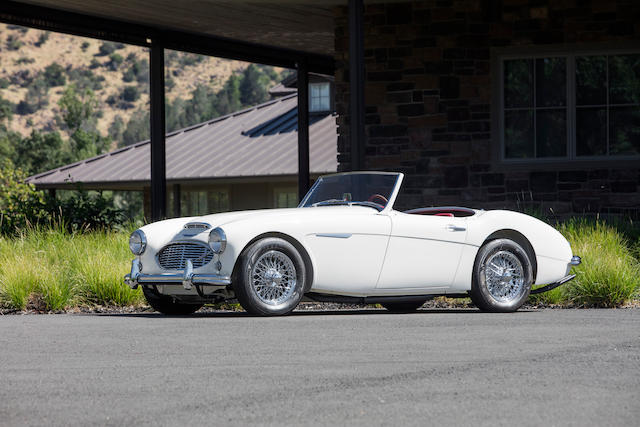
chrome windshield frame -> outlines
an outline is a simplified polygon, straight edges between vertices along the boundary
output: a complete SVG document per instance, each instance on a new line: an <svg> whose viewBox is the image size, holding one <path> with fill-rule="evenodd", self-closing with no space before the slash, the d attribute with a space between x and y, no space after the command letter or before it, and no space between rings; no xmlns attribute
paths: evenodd
<svg viewBox="0 0 640 427"><path fill-rule="evenodd" d="M396 181L392 190L391 195L385 207L379 213L391 211L398 195L403 181L404 175L403 173L395 172L373 171L355 171L353 172L344 172L320 176L306 194L298 206L298 208L303 208L309 198L321 181L322 178L346 175L396 175Z"/></svg>

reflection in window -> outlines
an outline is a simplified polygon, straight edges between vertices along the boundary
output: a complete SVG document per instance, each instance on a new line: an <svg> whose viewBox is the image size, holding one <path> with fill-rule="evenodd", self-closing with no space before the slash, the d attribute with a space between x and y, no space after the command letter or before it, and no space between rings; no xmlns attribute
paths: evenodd
<svg viewBox="0 0 640 427"><path fill-rule="evenodd" d="M309 106L309 112L323 112L330 111L330 83L325 82L323 83L312 83L309 85L310 89Z"/></svg>
<svg viewBox="0 0 640 427"><path fill-rule="evenodd" d="M507 159L551 158L640 155L640 54L622 54L618 55L570 55L559 57L504 59L503 64L503 108L502 114L503 156ZM575 97L567 97L570 92L575 92Z"/></svg>
<svg viewBox="0 0 640 427"><path fill-rule="evenodd" d="M294 187L290 188L282 189L276 189L274 192L274 208L292 208L298 206L298 196L297 189Z"/></svg>
<svg viewBox="0 0 640 427"><path fill-rule="evenodd" d="M181 191L181 216L196 216L228 211L229 209L229 201L228 192L225 190L210 190L206 191Z"/></svg>

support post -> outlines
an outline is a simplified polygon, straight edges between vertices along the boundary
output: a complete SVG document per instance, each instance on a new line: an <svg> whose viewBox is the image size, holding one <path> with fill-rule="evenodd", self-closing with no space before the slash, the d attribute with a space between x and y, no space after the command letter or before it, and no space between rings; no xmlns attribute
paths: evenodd
<svg viewBox="0 0 640 427"><path fill-rule="evenodd" d="M166 177L165 118L164 47L159 41L154 39L151 44L150 55L150 123L151 167L151 221L157 221L166 217Z"/></svg>
<svg viewBox="0 0 640 427"><path fill-rule="evenodd" d="M349 0L349 59L350 81L350 137L351 159L351 170L361 170L364 166L364 144L365 140L364 121L364 47L363 24L363 10L364 12L363 0Z"/></svg>
<svg viewBox="0 0 640 427"><path fill-rule="evenodd" d="M310 181L309 141L309 85L308 68L306 59L299 61L297 65L297 91L298 103L297 107L298 117L298 184L299 202L303 199L309 189Z"/></svg>

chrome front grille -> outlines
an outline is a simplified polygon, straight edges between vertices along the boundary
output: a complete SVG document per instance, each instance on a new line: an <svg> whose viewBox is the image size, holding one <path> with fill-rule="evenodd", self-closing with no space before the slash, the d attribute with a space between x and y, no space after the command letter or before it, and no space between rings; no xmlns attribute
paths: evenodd
<svg viewBox="0 0 640 427"><path fill-rule="evenodd" d="M159 251L157 256L160 266L165 269L181 270L186 268L186 260L190 260L194 268L202 267L211 261L214 254L210 247L203 243L187 242L180 242L167 245Z"/></svg>

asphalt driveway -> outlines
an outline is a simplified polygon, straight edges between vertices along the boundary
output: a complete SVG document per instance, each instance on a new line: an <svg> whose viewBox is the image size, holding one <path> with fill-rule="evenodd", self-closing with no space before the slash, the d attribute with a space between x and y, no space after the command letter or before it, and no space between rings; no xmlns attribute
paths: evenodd
<svg viewBox="0 0 640 427"><path fill-rule="evenodd" d="M280 318L254 318L241 313L213 314L175 318L152 314L120 315L41 315L0 317L0 425L243 425L247 424L308 425L636 425L640 424L640 309L616 310L546 310L505 314L485 314L472 310L424 310L416 314L392 315L382 310L339 312L303 312Z"/></svg>

